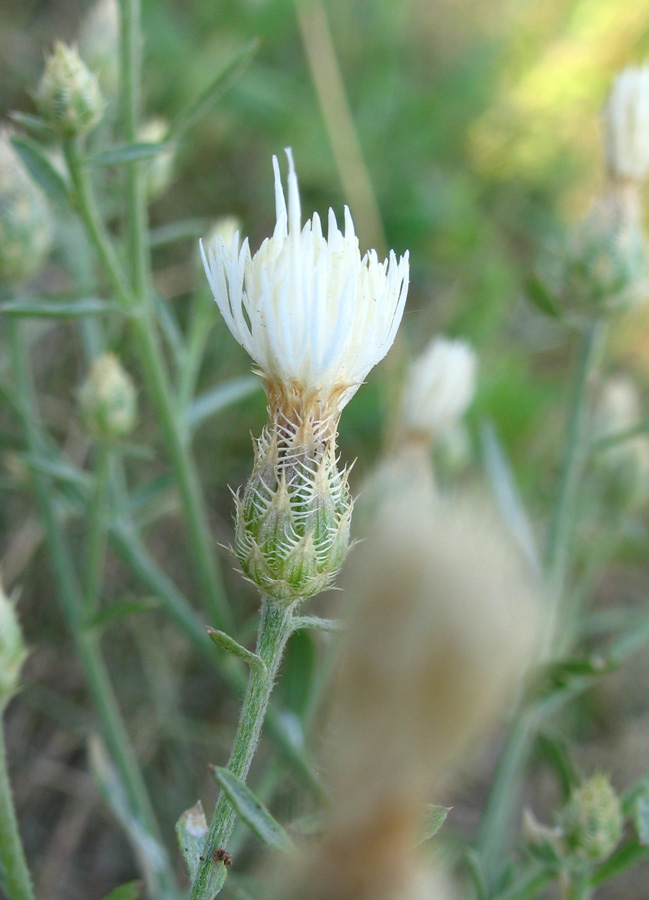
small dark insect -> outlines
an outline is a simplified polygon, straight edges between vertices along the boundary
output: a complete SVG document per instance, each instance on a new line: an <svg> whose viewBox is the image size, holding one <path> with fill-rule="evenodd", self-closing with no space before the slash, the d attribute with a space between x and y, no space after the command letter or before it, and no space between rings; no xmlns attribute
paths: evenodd
<svg viewBox="0 0 649 900"><path fill-rule="evenodd" d="M232 865L232 855L226 850L222 848L219 848L214 851L213 857L213 861L218 862L218 861L223 862L224 865L228 867Z"/></svg>

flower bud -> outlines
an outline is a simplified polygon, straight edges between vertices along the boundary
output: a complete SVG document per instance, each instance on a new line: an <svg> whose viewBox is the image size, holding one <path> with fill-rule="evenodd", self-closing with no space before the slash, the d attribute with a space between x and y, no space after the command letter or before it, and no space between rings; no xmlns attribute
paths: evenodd
<svg viewBox="0 0 649 900"><path fill-rule="evenodd" d="M175 157L174 149L170 148L163 151L143 164L145 169L147 194L150 199L154 199L164 194L172 182ZM168 132L168 125L162 118L153 118L144 123L138 131L138 139L144 143L158 144L163 141Z"/></svg>
<svg viewBox="0 0 649 900"><path fill-rule="evenodd" d="M567 846L579 855L597 861L606 859L613 851L622 838L623 818L620 801L606 776L600 773L587 780L572 792L570 800L561 814L561 824Z"/></svg>
<svg viewBox="0 0 649 900"><path fill-rule="evenodd" d="M27 655L27 651L24 642L14 603L11 599L6 596L1 586L0 589L0 714L18 688L20 671Z"/></svg>
<svg viewBox="0 0 649 900"><path fill-rule="evenodd" d="M89 68L96 74L103 92L111 98L117 95L119 80L119 53L120 13L118 0L99 0L82 19L78 34L78 42L80 55Z"/></svg>
<svg viewBox="0 0 649 900"><path fill-rule="evenodd" d="M347 553L352 506L348 485L348 470L338 471L336 454L335 433L330 431L329 425L309 416L297 425L277 412L256 443L253 471L241 497L236 497L236 553L244 574L265 593L277 600L289 603L310 597L327 587L339 570Z"/></svg>
<svg viewBox="0 0 649 900"><path fill-rule="evenodd" d="M615 78L603 115L604 145L607 169L612 178L640 181L645 178L649 169L649 65L638 67L628 67Z"/></svg>
<svg viewBox="0 0 649 900"><path fill-rule="evenodd" d="M122 438L132 430L136 422L137 410L136 392L132 379L122 367L117 357L111 353L105 353L95 360L88 376L79 393L79 403L84 424L91 435L99 440L108 442Z"/></svg>
<svg viewBox="0 0 649 900"><path fill-rule="evenodd" d="M424 437L428 441L434 440L459 421L474 397L476 385L477 361L474 351L467 342L439 337L431 341L426 350L411 366L404 389L402 403L402 414L405 430L411 435Z"/></svg>
<svg viewBox="0 0 649 900"><path fill-rule="evenodd" d="M26 279L35 274L42 266L49 252L51 241L51 218L45 198L40 189L32 181L10 142L10 133L0 129L0 284L12 284Z"/></svg>
<svg viewBox="0 0 649 900"><path fill-rule="evenodd" d="M649 277L644 238L634 188L610 188L605 196L596 202L584 220L575 227L562 254L560 265L559 301L562 307L581 315L594 316L626 310L646 300L649 289Z"/></svg>
<svg viewBox="0 0 649 900"><path fill-rule="evenodd" d="M60 134L70 137L86 134L96 126L102 116L104 104L97 77L87 67L80 57L76 49L57 41L52 53L46 61L46 65L36 96L37 104L41 113Z"/></svg>

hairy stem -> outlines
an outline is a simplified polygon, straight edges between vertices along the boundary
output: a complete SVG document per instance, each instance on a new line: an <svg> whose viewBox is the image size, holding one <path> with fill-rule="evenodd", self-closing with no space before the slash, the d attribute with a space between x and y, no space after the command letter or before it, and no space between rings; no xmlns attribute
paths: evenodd
<svg viewBox="0 0 649 900"><path fill-rule="evenodd" d="M108 473L110 450L107 445L100 443L96 448L95 484L93 497L89 515L89 526L85 552L85 573L84 590L85 604L87 613L92 613L96 608L101 588L102 576L102 569L105 555L107 532L109 522L108 509Z"/></svg>
<svg viewBox="0 0 649 900"><path fill-rule="evenodd" d="M241 779L245 781L258 744L267 707L286 642L291 632L291 608L284 605L263 597L256 652L265 664L265 669L257 668L251 669L237 732L227 767ZM212 900L219 893L226 877L226 869L223 863L213 861L214 850L226 847L236 820L236 813L222 790L217 802L205 848L203 852L204 860L192 888L190 900Z"/></svg>
<svg viewBox="0 0 649 900"><path fill-rule="evenodd" d="M18 828L8 774L2 716L2 711L0 708L0 870L9 900L35 900L29 871L26 862Z"/></svg>

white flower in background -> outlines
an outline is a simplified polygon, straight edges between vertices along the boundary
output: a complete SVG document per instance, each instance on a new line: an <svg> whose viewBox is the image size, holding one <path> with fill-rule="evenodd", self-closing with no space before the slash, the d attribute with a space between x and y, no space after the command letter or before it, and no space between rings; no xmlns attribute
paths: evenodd
<svg viewBox="0 0 649 900"><path fill-rule="evenodd" d="M241 497L237 496L235 543L237 556L244 574L275 601L296 603L324 589L340 569L348 548L352 503L345 470L339 470L335 431L341 411L373 366L385 356L393 341L403 313L408 285L408 255L379 262L374 250L361 257L349 210L345 210L345 234L338 229L333 210L329 212L328 236L325 240L317 214L302 227L299 192L291 153L289 149L288 207L281 182L277 158L273 157L277 222L272 238L266 239L253 257L246 240L240 245L238 230L227 244L220 233L209 248L200 247L212 293L231 332L260 368L269 402L269 423L256 443L254 468Z"/></svg>
<svg viewBox="0 0 649 900"><path fill-rule="evenodd" d="M604 146L607 166L611 176L620 179L644 180L649 170L649 64L638 67L628 67L615 78L603 115L604 125Z"/></svg>
<svg viewBox="0 0 649 900"><path fill-rule="evenodd" d="M80 55L90 69L96 73L103 91L110 99L117 95L119 84L119 57L120 11L118 0L99 0L89 10L81 21L77 37Z"/></svg>
<svg viewBox="0 0 649 900"><path fill-rule="evenodd" d="M231 215L226 215L215 220L206 239L206 243L208 247L214 246L218 238L221 238L226 247L230 247L236 235L241 230L241 221L237 216Z"/></svg>
<svg viewBox="0 0 649 900"><path fill-rule="evenodd" d="M277 158L273 156L277 223L272 237L265 240L256 254L251 256L247 239L240 245L238 232L228 246L219 236L214 245L202 250L205 268L216 302L232 334L256 362L266 383L272 406L275 397L279 406L322 406L335 416L350 399L372 368L385 356L395 337L405 305L409 276L408 253L398 260L392 250L388 260L380 263L373 249L361 257L350 212L345 208L345 233L339 230L333 210L329 210L327 239L323 235L317 213L302 227L298 184L291 152L287 149L289 164L288 187L288 209L281 181Z"/></svg>
<svg viewBox="0 0 649 900"><path fill-rule="evenodd" d="M412 364L405 384L402 401L402 416L404 426L407 432L433 440L455 425L466 411L473 399L476 390L477 360L475 353L467 342L439 337L432 340L425 352Z"/></svg>

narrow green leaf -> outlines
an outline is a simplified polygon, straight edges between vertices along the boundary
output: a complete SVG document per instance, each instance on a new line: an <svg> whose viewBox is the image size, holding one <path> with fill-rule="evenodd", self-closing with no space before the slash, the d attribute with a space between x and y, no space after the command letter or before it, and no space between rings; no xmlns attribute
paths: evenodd
<svg viewBox="0 0 649 900"><path fill-rule="evenodd" d="M303 718L309 707L313 691L318 655L316 643L312 633L307 630L301 630L292 634L287 644L282 665L282 676L279 687L282 706L296 714L299 718Z"/></svg>
<svg viewBox="0 0 649 900"><path fill-rule="evenodd" d="M16 317L45 318L55 319L60 318L77 318L108 313L120 312L120 308L111 303L94 298L88 298L84 300L59 302L55 301L33 300L19 300L9 301L0 304L0 313Z"/></svg>
<svg viewBox="0 0 649 900"><path fill-rule="evenodd" d="M645 794L637 799L634 810L634 821L638 837L639 843L644 846L649 846L649 794Z"/></svg>
<svg viewBox="0 0 649 900"><path fill-rule="evenodd" d="M199 799L196 804L181 815L176 824L176 834L180 851L187 866L191 881L194 881L199 869L202 855L209 832L201 801Z"/></svg>
<svg viewBox="0 0 649 900"><path fill-rule="evenodd" d="M427 804L425 808L423 825L420 840L420 844L432 838L441 828L444 823L451 808L447 808L439 805L431 804Z"/></svg>
<svg viewBox="0 0 649 900"><path fill-rule="evenodd" d="M571 759L566 742L560 736L543 733L538 736L538 746L544 758L553 769L557 777L565 800L569 798L572 789L576 787L580 781L579 774Z"/></svg>
<svg viewBox="0 0 649 900"><path fill-rule="evenodd" d="M175 222L152 229L149 238L150 248L158 248L179 241L189 239L195 240L206 235L210 227L210 220L197 218L192 218Z"/></svg>
<svg viewBox="0 0 649 900"><path fill-rule="evenodd" d="M35 136L44 139L50 139L54 137L56 133L46 120L38 116L24 113L17 111L12 111L8 115L13 121L27 130L32 132Z"/></svg>
<svg viewBox="0 0 649 900"><path fill-rule="evenodd" d="M84 165L95 167L116 166L152 158L170 149L165 143L133 143L116 147L84 159Z"/></svg>
<svg viewBox="0 0 649 900"><path fill-rule="evenodd" d="M326 632L338 632L343 631L345 626L342 620L324 618L317 616L310 616L297 616L293 618L292 623L293 632L307 629Z"/></svg>
<svg viewBox="0 0 649 900"><path fill-rule="evenodd" d="M261 802L239 778L227 769L220 767L210 767L215 779L230 801L238 814L258 837L268 845L283 852L287 852L293 849L293 843L287 832L273 817Z"/></svg>
<svg viewBox="0 0 649 900"><path fill-rule="evenodd" d="M152 611L158 608L160 604L156 598L150 597L135 601L124 601L113 603L98 612L87 620L84 624L85 630L101 630L108 626L140 614Z"/></svg>
<svg viewBox="0 0 649 900"><path fill-rule="evenodd" d="M265 673L266 668L265 664L261 658L256 654L248 650L226 633L222 631L207 627L207 633L214 644L234 656L242 660L252 668Z"/></svg>
<svg viewBox="0 0 649 900"><path fill-rule="evenodd" d="M640 860L645 858L649 853L649 846L641 844L638 840L631 839L618 848L596 871L591 880L592 885L595 886L602 884L616 877L634 865Z"/></svg>
<svg viewBox="0 0 649 900"><path fill-rule="evenodd" d="M39 146L28 138L13 136L11 142L26 168L34 180L42 189L51 201L69 210L72 208L71 203L70 191L63 177L55 168Z"/></svg>
<svg viewBox="0 0 649 900"><path fill-rule="evenodd" d="M631 427L602 437L598 439L592 444L591 449L592 453L597 453L605 451L628 441L640 435L646 434L649 430L649 421L641 421Z"/></svg>
<svg viewBox="0 0 649 900"><path fill-rule="evenodd" d="M202 424L209 418L260 389L262 381L256 376L240 376L219 384L209 391L197 398L186 411L186 423L190 433L194 433L198 428Z"/></svg>
<svg viewBox="0 0 649 900"><path fill-rule="evenodd" d="M101 739L96 735L91 735L88 745L88 756L90 769L100 794L123 829L140 861L143 871L149 871L156 879L158 873L165 869L167 857L166 848L161 845L157 837L149 830L141 819L133 811L120 776L116 770Z"/></svg>
<svg viewBox="0 0 649 900"><path fill-rule="evenodd" d="M493 425L489 422L484 422L481 428L481 443L484 465L491 482L493 491L503 517L512 535L535 572L540 573L541 569L540 560L532 526L517 488L513 470Z"/></svg>
<svg viewBox="0 0 649 900"><path fill-rule="evenodd" d="M139 900L144 890L144 883L141 881L132 881L117 888L104 898L104 900Z"/></svg>
<svg viewBox="0 0 649 900"><path fill-rule="evenodd" d="M527 298L543 313L553 318L561 318L561 312L553 296L540 278L536 275L531 275L526 281L525 285Z"/></svg>
<svg viewBox="0 0 649 900"><path fill-rule="evenodd" d="M92 482L92 476L87 472L73 465L66 462L62 459L50 459L43 456L36 456L27 454L23 458L24 462L29 468L42 474L56 481L80 487L87 488Z"/></svg>
<svg viewBox="0 0 649 900"><path fill-rule="evenodd" d="M221 66L210 84L178 119L174 124L167 137L167 141L175 141L182 137L195 123L199 119L207 113L223 94L240 76L252 59L258 47L258 40L253 40L246 44Z"/></svg>

